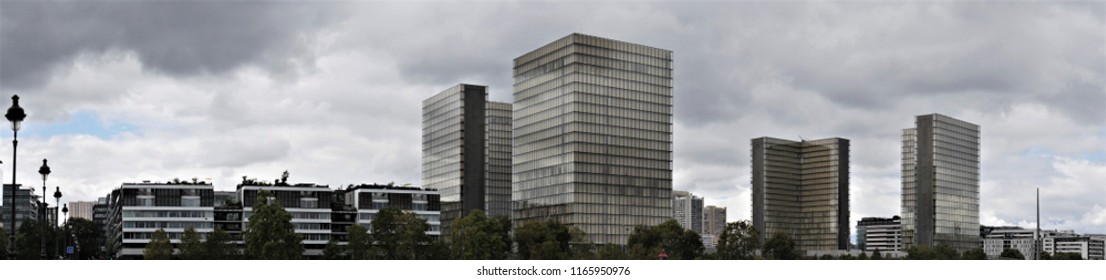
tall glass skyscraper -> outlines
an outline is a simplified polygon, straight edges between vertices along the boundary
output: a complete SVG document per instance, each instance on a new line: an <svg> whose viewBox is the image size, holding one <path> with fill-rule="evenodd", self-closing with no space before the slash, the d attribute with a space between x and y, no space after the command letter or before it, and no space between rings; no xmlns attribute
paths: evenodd
<svg viewBox="0 0 1106 280"><path fill-rule="evenodd" d="M754 227L760 232L762 242L778 232L793 235L797 249L804 251L848 250L850 233L849 212L849 140L841 138L832 138L808 141L795 141L766 137L752 139L752 218Z"/></svg>
<svg viewBox="0 0 1106 280"><path fill-rule="evenodd" d="M515 227L528 222L552 219L583 230L592 241L601 244L625 244L635 225L657 225L671 217L672 144L672 51L581 34L572 34L514 59L514 87L513 210Z"/></svg>
<svg viewBox="0 0 1106 280"><path fill-rule="evenodd" d="M465 84L460 84L424 100L423 105L423 184L425 188L438 189L441 195L441 231L443 236L449 237L453 221L477 209L485 211L487 215L497 215L510 216L511 187L510 183L511 165L510 161L511 147L511 103L487 102L487 90L485 86Z"/></svg>
<svg viewBox="0 0 1106 280"><path fill-rule="evenodd" d="M962 251L979 247L979 197L980 129L978 125L938 114L916 116L916 128L903 129L902 168L902 221L904 242L907 247L918 245L932 246L945 244Z"/></svg>

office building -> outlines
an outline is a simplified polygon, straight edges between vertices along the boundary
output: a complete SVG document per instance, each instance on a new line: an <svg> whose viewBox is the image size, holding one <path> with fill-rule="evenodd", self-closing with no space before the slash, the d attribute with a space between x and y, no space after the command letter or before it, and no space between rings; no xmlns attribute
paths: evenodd
<svg viewBox="0 0 1106 280"><path fill-rule="evenodd" d="M243 220L243 207L236 191L214 191L213 214L214 214L213 223L213 228L221 230L225 232L231 237L232 243L239 245L244 243L242 236L244 223Z"/></svg>
<svg viewBox="0 0 1106 280"><path fill-rule="evenodd" d="M710 242L712 246L716 245L727 224L727 208L713 205L704 206L703 217L703 231L701 234L706 237L710 237Z"/></svg>
<svg viewBox="0 0 1106 280"><path fill-rule="evenodd" d="M1066 234L1046 235L1042 237L1042 245L1043 251L1053 255L1060 253L1071 253L1078 254L1083 260L1103 260L1105 247L1103 238L1096 236L1078 235L1068 231Z"/></svg>
<svg viewBox="0 0 1106 280"><path fill-rule="evenodd" d="M766 137L752 139L752 213L753 226L761 233L762 242L778 232L793 235L798 250L810 252L820 251L845 250L849 248L850 225L849 218L849 140L841 138L832 138L808 141L795 141Z"/></svg>
<svg viewBox="0 0 1106 280"><path fill-rule="evenodd" d="M552 220L581 229L590 240L598 244L625 244L635 225L653 226L671 218L672 158L672 51L582 34L571 34L514 59L513 163L513 223L516 227L529 222Z"/></svg>
<svg viewBox="0 0 1106 280"><path fill-rule="evenodd" d="M159 229L164 229L174 246L178 244L185 229L190 226L194 227L203 240L213 229L213 186L209 184L171 183L151 183L147 181L142 183L125 183L111 192L108 198L109 208L106 222L109 230L107 238L113 240L111 248L107 248L116 258L127 259L141 259L145 248L152 238L154 232Z"/></svg>
<svg viewBox="0 0 1106 280"><path fill-rule="evenodd" d="M945 244L962 251L980 247L979 222L980 126L939 114L917 115L914 128L904 129L902 146L902 218L905 247L922 245L927 246Z"/></svg>
<svg viewBox="0 0 1106 280"><path fill-rule="evenodd" d="M436 237L441 235L440 218L442 206L441 197L437 190L426 188L370 184L361 184L347 189L342 193L344 201L356 209L356 223L372 232L371 222L380 210L389 207L394 207L404 211L414 213L417 217L426 221L429 227L425 234Z"/></svg>
<svg viewBox="0 0 1106 280"><path fill-rule="evenodd" d="M477 209L482 210L488 215L510 216L511 184L511 104L487 101L487 86L460 84L435 95L423 101L423 186L441 191L442 202L442 233L449 235L451 222Z"/></svg>
<svg viewBox="0 0 1106 280"><path fill-rule="evenodd" d="M1026 229L1019 227L991 227L987 234L981 237L983 242L983 249L989 259L999 259L1002 252L1008 249L1013 249L1018 250L1027 261L1035 258L1035 233L1036 229ZM1068 235L1061 232L1055 231L1041 231L1041 237L1047 236Z"/></svg>
<svg viewBox="0 0 1106 280"><path fill-rule="evenodd" d="M68 216L69 219L76 218L82 218L91 221L93 220L93 208L96 203L95 201L76 201L74 202L69 202L68 207L69 211Z"/></svg>
<svg viewBox="0 0 1106 280"><path fill-rule="evenodd" d="M108 196L104 197L99 197L93 207L93 217L92 221L98 230L97 247L96 249L101 252L106 252L107 248L104 245L107 239L108 234L110 233L107 222L110 208Z"/></svg>
<svg viewBox="0 0 1106 280"><path fill-rule="evenodd" d="M878 250L882 253L893 252L901 252L906 250L902 244L902 232L901 219L898 215L890 218L874 217L866 217L858 221L856 228L857 244L857 248L870 254Z"/></svg>
<svg viewBox="0 0 1106 280"><path fill-rule="evenodd" d="M38 220L37 207L42 199L35 193L34 188L18 185L14 185L16 190L15 195L16 200L15 207L15 220L11 222L11 194L13 188L11 184L3 184L3 207L0 207L0 220L9 237L15 236L14 233L22 223L23 220L28 218Z"/></svg>
<svg viewBox="0 0 1106 280"><path fill-rule="evenodd" d="M686 229L702 234L703 230L703 198L684 191L672 191L672 218L676 220L680 225Z"/></svg>

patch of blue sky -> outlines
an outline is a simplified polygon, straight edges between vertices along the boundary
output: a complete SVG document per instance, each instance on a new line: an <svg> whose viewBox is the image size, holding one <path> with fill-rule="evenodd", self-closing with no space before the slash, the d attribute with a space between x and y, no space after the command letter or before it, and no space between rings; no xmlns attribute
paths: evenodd
<svg viewBox="0 0 1106 280"><path fill-rule="evenodd" d="M89 135L105 139L113 138L115 136L127 132L136 133L134 126L124 123L115 122L109 123L104 122L98 114L92 111L80 111L71 115L68 121L44 124L39 122L33 123L24 123L20 131L20 138L26 137L31 138L48 138L60 135Z"/></svg>

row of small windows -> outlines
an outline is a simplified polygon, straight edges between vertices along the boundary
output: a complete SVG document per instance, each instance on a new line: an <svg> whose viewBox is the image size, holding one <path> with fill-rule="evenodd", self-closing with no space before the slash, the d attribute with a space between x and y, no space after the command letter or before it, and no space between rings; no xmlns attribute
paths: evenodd
<svg viewBox="0 0 1106 280"><path fill-rule="evenodd" d="M151 228L156 229L160 228L167 229L184 229L191 226L197 229L208 229L212 228L213 223L209 222L180 222L150 221L124 221L122 225L123 228Z"/></svg>
<svg viewBox="0 0 1106 280"><path fill-rule="evenodd" d="M174 211L152 210L124 210L122 214L123 217L145 218L213 218L214 215L212 211Z"/></svg>

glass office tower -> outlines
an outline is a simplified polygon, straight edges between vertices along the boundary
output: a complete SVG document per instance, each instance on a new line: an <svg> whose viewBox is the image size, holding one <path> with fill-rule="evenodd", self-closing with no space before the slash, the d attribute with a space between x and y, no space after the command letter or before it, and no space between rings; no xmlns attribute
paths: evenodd
<svg viewBox="0 0 1106 280"><path fill-rule="evenodd" d="M671 51L581 34L572 34L514 59L514 83L513 218L516 227L528 222L552 219L583 230L592 241L598 244L625 244L635 225L657 225L671 217L672 141L672 118Z"/></svg>
<svg viewBox="0 0 1106 280"><path fill-rule="evenodd" d="M902 196L902 222L904 238L907 247L917 245L934 246L943 243L961 251L980 247L979 223L980 126L939 114L916 116L916 128L905 129L903 133Z"/></svg>
<svg viewBox="0 0 1106 280"><path fill-rule="evenodd" d="M762 242L779 231L792 235L796 242L796 248L803 251L847 250L849 245L849 139L833 138L809 141L795 141L766 137L752 139L752 179L753 225L760 232Z"/></svg>
<svg viewBox="0 0 1106 280"><path fill-rule="evenodd" d="M479 85L460 84L433 96L423 101L423 187L440 191L441 199L441 231L444 238L450 235L452 222L476 209L481 209L488 215L510 216L511 187L510 183L511 165L510 161L511 141L511 103L487 102L487 87Z"/></svg>

